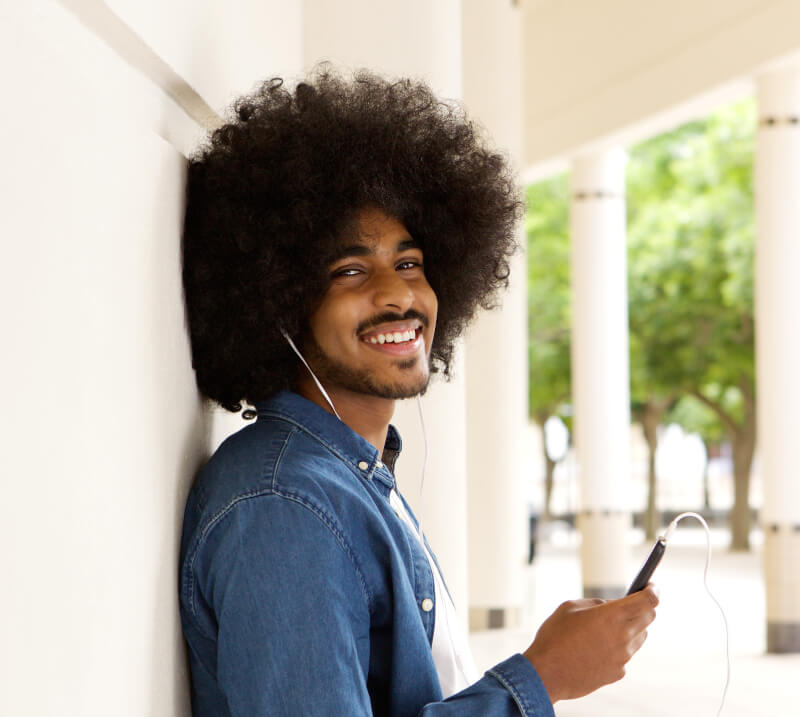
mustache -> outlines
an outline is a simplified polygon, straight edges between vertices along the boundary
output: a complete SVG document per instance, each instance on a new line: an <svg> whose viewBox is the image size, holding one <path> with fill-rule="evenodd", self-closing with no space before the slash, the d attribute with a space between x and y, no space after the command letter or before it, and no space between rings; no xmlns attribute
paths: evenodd
<svg viewBox="0 0 800 717"><path fill-rule="evenodd" d="M358 326L356 330L356 334L361 334L384 323L403 321L411 319L419 320L423 327L427 328L429 324L429 318L415 309L410 309L403 314L396 312L384 312L362 322Z"/></svg>

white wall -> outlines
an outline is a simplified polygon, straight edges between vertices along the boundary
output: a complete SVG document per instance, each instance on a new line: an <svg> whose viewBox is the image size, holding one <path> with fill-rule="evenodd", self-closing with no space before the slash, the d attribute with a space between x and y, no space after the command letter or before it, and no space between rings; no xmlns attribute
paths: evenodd
<svg viewBox="0 0 800 717"><path fill-rule="evenodd" d="M126 27L100 0L71 0L61 3L4 3L0 9L0 60L4 67L2 127L5 140L0 168L2 259L0 263L0 305L6 331L0 361L5 406L0 421L0 472L4 493L0 509L0 715L131 716L188 716L188 688L176 593L178 544L184 500L193 473L208 451L208 420L196 392L185 331L180 282L179 253L185 159L180 150L193 144L200 131L158 83L129 64L138 52L166 63L156 50L198 63L172 69L178 80L194 66L198 85L214 108L227 101L228 89L246 88L259 77L300 65L299 19L282 26L277 49L261 41L255 25L243 36L241 28L268 15L279 20L283 3L242 2L235 23L213 3L177 6L162 27L156 4L113 4L136 15L141 42L126 43ZM212 66L222 56L227 62L217 73ZM176 44L160 46L164 35Z"/></svg>
<svg viewBox="0 0 800 717"><path fill-rule="evenodd" d="M525 163L530 178L544 175L558 167L566 169L565 157L611 144L626 144L648 137L709 110L726 99L752 91L752 72L800 49L797 30L800 25L800 4L793 0L623 0L522 0L525 22Z"/></svg>

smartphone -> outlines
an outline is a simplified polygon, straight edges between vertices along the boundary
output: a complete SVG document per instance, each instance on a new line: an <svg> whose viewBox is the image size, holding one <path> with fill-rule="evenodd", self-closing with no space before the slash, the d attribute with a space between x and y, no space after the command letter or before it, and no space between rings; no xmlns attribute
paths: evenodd
<svg viewBox="0 0 800 717"><path fill-rule="evenodd" d="M666 548L666 541L661 537L656 543L645 562L643 566L632 583L626 594L627 595L640 591L646 587L652 575L662 558Z"/></svg>

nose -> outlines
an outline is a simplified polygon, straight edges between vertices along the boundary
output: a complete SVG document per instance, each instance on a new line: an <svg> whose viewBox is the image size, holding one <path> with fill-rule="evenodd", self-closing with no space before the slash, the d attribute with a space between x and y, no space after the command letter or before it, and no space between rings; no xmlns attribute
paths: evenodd
<svg viewBox="0 0 800 717"><path fill-rule="evenodd" d="M394 309L400 312L404 312L413 306L414 294L409 284L392 268L376 274L373 278L373 293L372 300L377 309Z"/></svg>

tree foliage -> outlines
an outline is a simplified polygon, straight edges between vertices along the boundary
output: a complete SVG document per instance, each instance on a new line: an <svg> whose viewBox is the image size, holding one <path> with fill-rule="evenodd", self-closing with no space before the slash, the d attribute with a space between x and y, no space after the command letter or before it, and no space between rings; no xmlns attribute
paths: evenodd
<svg viewBox="0 0 800 717"><path fill-rule="evenodd" d="M627 181L629 306L632 415L643 423L661 420L683 395L708 408L708 412L674 408L672 418L690 423L703 415L702 429L704 439L718 441L724 434L733 444L736 486L732 547L746 549L749 530L749 475L755 443L755 401L753 285L754 218L752 175L756 115L754 102L748 99L731 104L710 115L637 145L631 150ZM530 412L541 423L569 399L569 303L568 178L563 175L528 188Z"/></svg>
<svg viewBox="0 0 800 717"><path fill-rule="evenodd" d="M559 413L562 405L570 401L570 336L571 326L568 225L569 195L568 176L565 174L529 187L527 193L529 210L526 223L528 239L528 295L530 388L529 403L531 416L542 426L549 416Z"/></svg>
<svg viewBox="0 0 800 717"><path fill-rule="evenodd" d="M647 348L640 357L655 389L671 386L701 387L711 400L719 399L727 386L754 383L753 338L753 250L754 230L752 164L755 119L754 104L750 100L726 107L702 121L693 122L636 146L631 153L628 171L628 225L630 318L632 335Z"/></svg>

